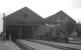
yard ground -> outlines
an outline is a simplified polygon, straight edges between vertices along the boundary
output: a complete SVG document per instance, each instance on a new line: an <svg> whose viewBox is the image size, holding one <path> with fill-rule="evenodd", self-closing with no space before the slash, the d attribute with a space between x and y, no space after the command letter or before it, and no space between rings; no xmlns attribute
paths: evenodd
<svg viewBox="0 0 81 50"><path fill-rule="evenodd" d="M20 48L15 44L11 41L5 40L7 41L4 41L0 40L0 50L20 50Z"/></svg>

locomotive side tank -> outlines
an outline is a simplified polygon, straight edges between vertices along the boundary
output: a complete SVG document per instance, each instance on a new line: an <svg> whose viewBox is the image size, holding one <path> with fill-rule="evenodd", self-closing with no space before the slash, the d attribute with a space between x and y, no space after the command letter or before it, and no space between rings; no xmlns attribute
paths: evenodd
<svg viewBox="0 0 81 50"><path fill-rule="evenodd" d="M35 39L48 40L59 42L68 42L68 34L66 28L67 27L62 26L64 27L60 27L63 25L58 25L60 24L56 25L47 25L41 26L35 31L33 36L34 36Z"/></svg>

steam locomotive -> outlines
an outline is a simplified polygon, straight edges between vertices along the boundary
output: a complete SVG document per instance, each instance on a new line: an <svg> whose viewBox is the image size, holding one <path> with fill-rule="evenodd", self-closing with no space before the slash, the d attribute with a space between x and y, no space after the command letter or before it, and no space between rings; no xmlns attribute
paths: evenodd
<svg viewBox="0 0 81 50"><path fill-rule="evenodd" d="M69 42L68 37L68 33L66 27L59 24L57 25L45 25L38 27L38 29L34 31L34 35L32 36L36 39L47 40L49 40L57 42Z"/></svg>

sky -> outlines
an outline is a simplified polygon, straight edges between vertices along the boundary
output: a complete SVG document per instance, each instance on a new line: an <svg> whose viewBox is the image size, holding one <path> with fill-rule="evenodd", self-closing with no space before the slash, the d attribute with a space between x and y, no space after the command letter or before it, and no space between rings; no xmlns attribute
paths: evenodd
<svg viewBox="0 0 81 50"><path fill-rule="evenodd" d="M28 7L29 8L35 12L39 15L43 17L44 18L45 18L54 14L60 11L61 10L62 10L70 16L77 22L81 22L81 0L0 0L0 33L3 29L3 22L2 17L3 19L3 14L4 12L6 16L24 7Z"/></svg>

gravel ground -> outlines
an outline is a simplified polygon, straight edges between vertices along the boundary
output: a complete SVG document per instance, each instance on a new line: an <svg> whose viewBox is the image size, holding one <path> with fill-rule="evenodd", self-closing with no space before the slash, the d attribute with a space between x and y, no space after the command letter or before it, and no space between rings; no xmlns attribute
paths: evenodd
<svg viewBox="0 0 81 50"><path fill-rule="evenodd" d="M0 50L20 50L20 49L16 44L11 41L6 40L8 41L1 41L0 39Z"/></svg>

